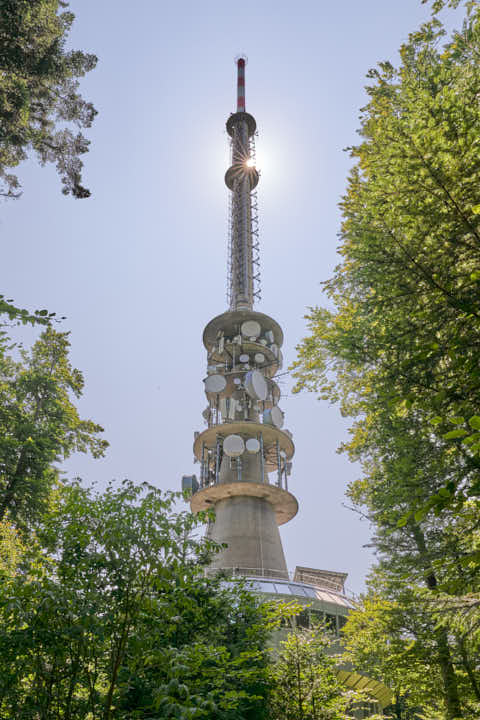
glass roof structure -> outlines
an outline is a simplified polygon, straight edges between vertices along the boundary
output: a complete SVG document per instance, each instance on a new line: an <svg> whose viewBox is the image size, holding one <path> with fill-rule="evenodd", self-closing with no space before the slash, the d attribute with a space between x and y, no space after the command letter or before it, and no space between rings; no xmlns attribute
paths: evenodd
<svg viewBox="0 0 480 720"><path fill-rule="evenodd" d="M346 610L353 608L351 601L345 596L336 592L303 583L285 581L287 580L265 578L249 577L247 579L250 589L255 592L293 596L297 598L306 598L319 600L334 605L343 607Z"/></svg>

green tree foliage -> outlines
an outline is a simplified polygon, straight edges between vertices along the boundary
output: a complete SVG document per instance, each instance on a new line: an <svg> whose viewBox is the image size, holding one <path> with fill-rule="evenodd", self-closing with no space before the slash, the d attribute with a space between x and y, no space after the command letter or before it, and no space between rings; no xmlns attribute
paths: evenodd
<svg viewBox="0 0 480 720"><path fill-rule="evenodd" d="M69 4L60 0L0 0L0 194L9 197L17 197L19 185L17 176L8 171L17 166L33 151L41 163L55 162L63 184L62 192L78 198L89 197L90 191L82 186L81 170L83 165L80 156L88 150L89 141L79 132L73 133L70 127L89 128L97 112L91 103L84 101L78 91L78 78L95 67L97 59L94 55L65 50L67 36L75 16L65 9Z"/></svg>
<svg viewBox="0 0 480 720"><path fill-rule="evenodd" d="M297 389L310 388L331 401L340 403L342 414L353 418L350 440L341 447L362 464L363 478L352 484L348 495L373 524L380 566L372 583L372 593L393 604L392 633L405 631L413 644L410 656L392 641L391 666L412 658L412 669L429 682L433 695L425 692L423 703L450 718L478 716L478 652L479 560L478 543L480 480L480 334L479 330L480 248L480 158L478 147L480 132L480 12L478 2L468 3L464 26L448 39L437 17L413 34L401 49L401 66L397 69L386 61L370 72L369 102L361 113L361 143L350 150L355 161L342 204L341 262L325 287L334 309L313 308L308 316L310 336L301 343L296 367ZM437 13L445 3L436 3L432 8Z"/></svg>
<svg viewBox="0 0 480 720"><path fill-rule="evenodd" d="M29 352L20 348L18 360L12 355L18 348L11 346L5 333L0 339L0 521L8 513L9 518L24 526L32 523L46 505L51 490L57 482L59 470L54 463L62 458L66 458L74 451L91 452L94 457L102 456L108 444L99 436L103 429L90 420L81 419L71 399L80 397L84 383L82 373L71 366L68 355L69 344L68 333L60 333L48 325Z"/></svg>
<svg viewBox="0 0 480 720"><path fill-rule="evenodd" d="M437 660L440 629L436 623L427 599L418 588L394 587L390 579L390 587L384 587L387 581L377 570L375 578L371 580L371 591L351 614L344 629L345 657L360 671L388 685L393 692L394 701L386 711L386 717L397 720L442 720L445 716L442 673ZM457 671L456 676L458 692L465 707L461 718L477 718L480 707L475 699L462 659L461 647L451 642L450 652ZM452 630L450 622L448 632Z"/></svg>
<svg viewBox="0 0 480 720"><path fill-rule="evenodd" d="M37 310L32 312L26 309L23 309L13 305L13 299L6 299L4 295L0 295L0 318L4 318L0 323L0 352L4 352L6 347L10 344L4 328L9 325L50 325L57 313L50 313L46 310Z"/></svg>
<svg viewBox="0 0 480 720"><path fill-rule="evenodd" d="M336 659L326 651L331 641L321 628L307 630L297 630L289 634L285 641L281 641L278 653L270 668L272 688L270 711L272 720L347 720L352 717L349 711L358 699L356 694L342 686L337 677L336 670Z"/></svg>
<svg viewBox="0 0 480 720"><path fill-rule="evenodd" d="M0 583L6 577L10 577L16 573L21 557L24 546L17 530L10 522L4 520L0 522Z"/></svg>
<svg viewBox="0 0 480 720"><path fill-rule="evenodd" d="M333 400L341 400L344 414L362 416L354 428L353 444L373 441L374 416L364 419L370 409L414 423L417 417L433 453L441 454L444 467L444 493L436 499L440 504L453 495L459 501L480 491L478 460L480 391L478 308L480 249L480 206L478 144L480 113L477 97L480 90L480 31L478 9L445 47L439 46L444 33L438 21L432 21L401 48L402 66L397 71L387 62L371 72L370 102L363 111L361 133L365 140L351 151L357 162L350 176L348 191L342 204L344 218L340 253L344 259L325 288L338 310L334 313L317 308L308 316L313 335L301 345L298 370L299 386L314 388ZM332 384L327 368L335 373L338 382Z"/></svg>
<svg viewBox="0 0 480 720"><path fill-rule="evenodd" d="M19 571L0 584L0 718L60 718L102 720L142 718L232 720L265 718L268 687L266 641L271 625L268 609L237 583L230 585L218 578L206 578L203 569L215 547L209 540L197 541L191 534L200 520L189 513L174 513L175 496L146 485L138 487L127 481L100 494L75 485L62 488L20 563Z"/></svg>
<svg viewBox="0 0 480 720"><path fill-rule="evenodd" d="M457 8L460 4L462 0L421 0L423 5L429 3L431 4L433 14L439 13L442 9L446 7ZM466 4L470 6L475 3L470 2Z"/></svg>

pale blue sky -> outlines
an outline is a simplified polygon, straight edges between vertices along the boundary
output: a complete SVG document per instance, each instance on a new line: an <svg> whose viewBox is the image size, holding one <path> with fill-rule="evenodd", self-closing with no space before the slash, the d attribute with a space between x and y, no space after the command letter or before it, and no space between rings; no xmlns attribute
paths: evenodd
<svg viewBox="0 0 480 720"><path fill-rule="evenodd" d="M0 205L0 231L3 239L2 290L24 307L45 308L67 316L64 326L72 332L72 360L84 373L87 385L80 412L103 424L111 447L102 462L76 456L67 463L68 473L104 485L111 477L148 481L166 489L179 489L181 476L199 470L192 462L193 431L203 429L205 355L200 336L207 321L225 310L227 198L222 178L227 165L227 137L223 126L235 103L235 54L247 53L246 107L256 118L260 135L257 145L263 168L259 192L263 300L257 308L273 316L284 327L286 364L294 360L294 348L305 332L304 314L307 306L323 302L318 282L329 277L337 260L338 205L351 161L342 148L357 142L359 108L365 103L365 73L381 59L397 60L398 46L430 13L418 0L259 1L242 3L138 0L75 0L70 4L76 16L71 45L98 54L98 68L82 81L83 95L93 101L100 113L89 135L92 150L85 158L85 182L92 191L91 199L78 201L63 197L54 169L28 164L20 171L25 193L20 200ZM348 427L337 410L307 394L284 398L281 404L297 447L290 487L301 503L298 516L281 530L289 568L302 565L349 572L349 588L359 592L370 563L368 526L342 505L344 488L361 471L335 452Z"/></svg>

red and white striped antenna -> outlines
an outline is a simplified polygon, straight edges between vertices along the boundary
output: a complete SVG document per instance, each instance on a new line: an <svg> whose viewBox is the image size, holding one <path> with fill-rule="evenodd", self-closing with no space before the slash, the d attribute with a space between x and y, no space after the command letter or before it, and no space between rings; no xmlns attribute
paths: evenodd
<svg viewBox="0 0 480 720"><path fill-rule="evenodd" d="M245 67L249 59L243 54L235 57L235 62L237 66L237 112L245 112Z"/></svg>

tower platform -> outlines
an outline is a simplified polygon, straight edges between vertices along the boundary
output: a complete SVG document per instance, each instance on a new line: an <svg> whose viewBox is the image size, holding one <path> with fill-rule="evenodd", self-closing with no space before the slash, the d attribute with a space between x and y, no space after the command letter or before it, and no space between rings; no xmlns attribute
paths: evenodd
<svg viewBox="0 0 480 720"><path fill-rule="evenodd" d="M202 461L202 447L210 448L214 448L216 444L218 436L225 436L233 434L244 435L250 437L256 437L262 435L264 446L274 445L278 441L280 451L284 451L287 461L291 459L294 453L294 444L290 436L280 429L264 423L257 423L250 421L241 421L237 422L229 422L213 425L199 434L195 439L193 447L193 452L198 461Z"/></svg>
<svg viewBox="0 0 480 720"><path fill-rule="evenodd" d="M260 498L268 502L273 509L277 525L281 525L292 519L298 513L298 503L295 497L287 491L267 483L241 482L230 483L213 485L197 492L191 497L191 510L195 513L215 507L222 500L235 497L249 497Z"/></svg>

